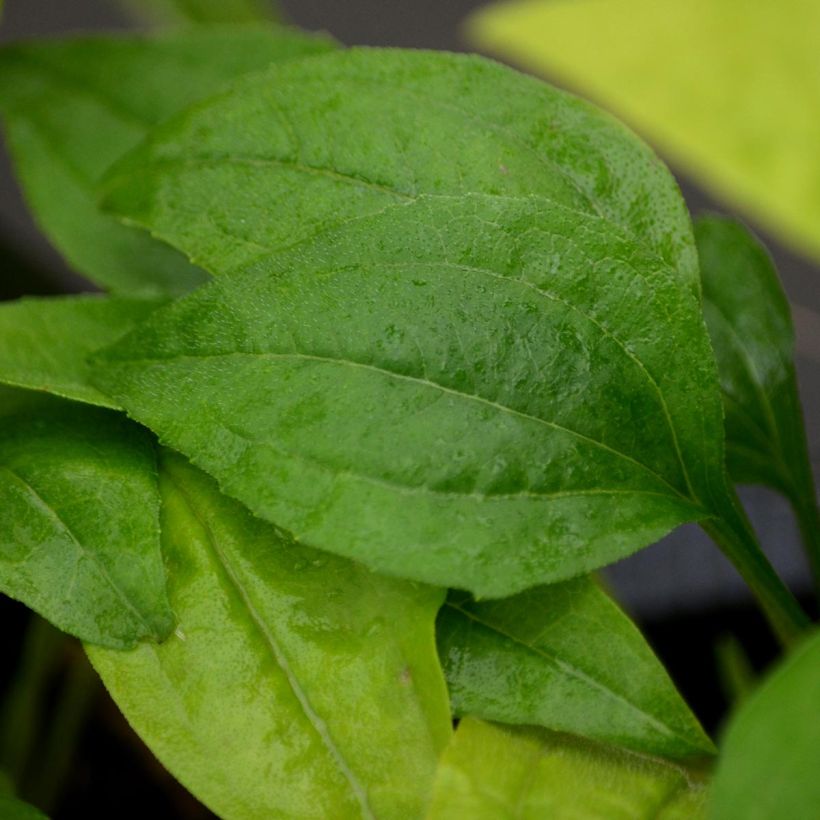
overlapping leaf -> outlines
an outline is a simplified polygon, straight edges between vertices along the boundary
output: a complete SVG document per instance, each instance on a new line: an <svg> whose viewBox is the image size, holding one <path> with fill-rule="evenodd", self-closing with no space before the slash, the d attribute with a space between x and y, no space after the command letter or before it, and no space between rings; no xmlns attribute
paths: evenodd
<svg viewBox="0 0 820 820"><path fill-rule="evenodd" d="M219 493L212 481L174 456L165 455L161 467L163 546L169 570L171 601L180 623L176 635L162 645L144 645L130 653L90 649L91 659L126 716L163 763L215 812L235 818L286 817L419 817L429 797L437 756L451 734L445 687L435 652L433 624L442 596L439 590L383 579L354 564L292 544Z"/></svg>
<svg viewBox="0 0 820 820"><path fill-rule="evenodd" d="M820 723L817 718L820 701L820 634L815 632L771 674L758 690L745 701L730 723L723 742L721 756L714 780L708 815L713 820L768 820L777 816L794 820L814 820L820 805Z"/></svg>
<svg viewBox="0 0 820 820"><path fill-rule="evenodd" d="M706 791L686 771L646 758L535 729L512 729L471 719L463 720L440 763L433 802L427 820L520 818L526 820L695 820L702 817Z"/></svg>
<svg viewBox="0 0 820 820"><path fill-rule="evenodd" d="M452 593L439 616L437 630L439 649L455 714L473 716L519 725L532 724L587 737L650 754L680 757L712 753L713 747L636 627L590 577L586 577L535 589L509 599L477 603L462 593Z"/></svg>
<svg viewBox="0 0 820 820"><path fill-rule="evenodd" d="M147 295L183 292L206 280L206 274L169 247L98 212L95 185L109 165L143 138L152 126L242 74L267 67L271 62L322 52L331 47L328 41L284 29L269 27L207 27L152 38L123 37L9 45L0 52L0 109L19 177L31 207L46 234L77 270L105 288L124 293Z"/></svg>
<svg viewBox="0 0 820 820"><path fill-rule="evenodd" d="M0 432L0 590L27 604L61 629L90 642L120 648L133 646L141 639L163 640L174 626L166 594L158 530L159 501L152 436L118 414L45 399L24 401L15 414L10 401Z"/></svg>
<svg viewBox="0 0 820 820"><path fill-rule="evenodd" d="M113 407L111 400L99 392L90 382L86 360L90 354L118 339L160 305L159 301L89 296L28 299L0 304L0 383L48 392L68 398L102 406Z"/></svg>
<svg viewBox="0 0 820 820"><path fill-rule="evenodd" d="M797 385L794 361L794 333L788 303L770 257L759 243L740 223L710 216L696 222L696 235L702 270L705 317L717 359L726 412L727 458L730 473L737 482L766 484L782 492L793 505L812 561L815 574L820 583L820 518Z"/></svg>

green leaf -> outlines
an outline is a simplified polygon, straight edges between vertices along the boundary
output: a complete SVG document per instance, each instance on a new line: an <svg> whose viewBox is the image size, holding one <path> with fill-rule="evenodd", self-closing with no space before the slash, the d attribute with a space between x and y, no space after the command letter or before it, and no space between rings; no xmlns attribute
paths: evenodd
<svg viewBox="0 0 820 820"><path fill-rule="evenodd" d="M731 721L727 729L710 799L709 817L715 820L765 820L782 817L791 820L815 820L820 802L820 723L817 718L820 701L820 633L814 631L765 681L742 705Z"/></svg>
<svg viewBox="0 0 820 820"><path fill-rule="evenodd" d="M375 576L360 566L292 544L217 491L213 481L166 452L161 465L163 540L172 604L180 623L175 636L160 646L144 644L130 654L90 648L90 658L125 715L163 764L216 813L234 818L286 817L418 817L429 798L437 757L451 734L446 692L434 647L434 619L443 597L441 591Z"/></svg>
<svg viewBox="0 0 820 820"><path fill-rule="evenodd" d="M167 601L158 530L159 501L152 439L148 434L118 414L41 398L19 414L3 417L0 435L0 585L2 592L20 600L64 631L88 641L118 648L132 647L141 639L163 640L173 628L173 616Z"/></svg>
<svg viewBox="0 0 820 820"><path fill-rule="evenodd" d="M183 255L132 227L126 227L99 211L95 190L99 179L112 162L141 141L151 127L198 99L212 94L225 83L241 75L267 66L273 61L291 59L328 50L329 41L277 27L213 27L165 35L151 39L124 36L8 46L0 52L0 112L4 119L8 141L26 197L43 230L76 269L107 289L141 296L184 292L206 280L206 273L190 264Z"/></svg>
<svg viewBox="0 0 820 820"><path fill-rule="evenodd" d="M683 170L693 175L700 183L807 252L820 256L820 153L820 120L814 115L820 99L820 6L813 0L743 3L734 0L691 0L671 5L650 0L608 0L604 2L553 2L549 0L520 0L495 4L479 12L469 21L468 36L474 44L588 93L636 126Z"/></svg>
<svg viewBox="0 0 820 820"><path fill-rule="evenodd" d="M607 219L657 253L698 293L700 277L687 213L674 180L646 147L610 118L580 100L480 58L414 51L354 49L272 67L270 71L238 82L230 93L193 109L157 131L147 144L113 168L108 178L109 206L122 216L144 226L201 261L210 272L221 273L258 256L288 246L329 227L428 194L486 193L507 196L541 195Z"/></svg>
<svg viewBox="0 0 820 820"><path fill-rule="evenodd" d="M537 725L619 745L639 752L674 757L710 754L715 750L637 628L592 578L584 577L561 584L537 588L515 597L493 602L475 602L462 593L452 593L440 614L437 627L438 644L454 712L507 723Z"/></svg>
<svg viewBox="0 0 820 820"><path fill-rule="evenodd" d="M794 333L789 306L772 261L764 248L742 225L727 219L709 216L696 222L696 235L702 270L705 316L718 364L726 414L727 458L730 473L736 482L768 485L783 493L794 507L811 558L815 575L820 585L820 520L794 365Z"/></svg>
<svg viewBox="0 0 820 820"><path fill-rule="evenodd" d="M5 820L47 820L46 815L34 807L12 796L0 794L0 816Z"/></svg>
<svg viewBox="0 0 820 820"><path fill-rule="evenodd" d="M257 21L268 21L279 18L279 4L271 0L121 0L139 16L146 16L160 24L178 25L186 23L247 23Z"/></svg>
<svg viewBox="0 0 820 820"><path fill-rule="evenodd" d="M704 791L686 771L658 761L537 729L512 729L472 719L464 719L440 762L429 820L520 818L524 820L671 820L675 818L694 820L703 816Z"/></svg>
<svg viewBox="0 0 820 820"><path fill-rule="evenodd" d="M60 396L101 406L115 407L110 400L91 385L86 360L91 353L117 340L162 303L157 301L84 296L80 297L30 298L0 304L0 382L10 385L49 392Z"/></svg>

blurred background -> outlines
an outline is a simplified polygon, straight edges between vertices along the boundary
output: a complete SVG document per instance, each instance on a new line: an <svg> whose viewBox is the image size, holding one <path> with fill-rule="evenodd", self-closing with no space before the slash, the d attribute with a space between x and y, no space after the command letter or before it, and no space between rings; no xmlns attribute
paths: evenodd
<svg viewBox="0 0 820 820"><path fill-rule="evenodd" d="M686 526L651 547L605 571L618 599L635 615L708 729L717 725L724 707L714 655L716 645L730 632L745 643L754 665L764 665L774 648L764 642L744 642L744 638L762 627L745 587L725 559L696 527ZM53 753L65 772L53 798L56 817L89 817L90 805L116 808L116 817L142 816L149 810L157 817L206 817L210 815L171 780L132 734L84 667L75 647L63 645L43 681L56 691L24 695L26 675L49 655L44 648L60 640L43 626L29 631L27 655L35 667L18 673L16 686L10 662L1 682L18 693L7 705L17 723L57 719L34 714L34 697L47 697L57 717L69 678L76 726L69 720ZM289 21L306 29L327 31L344 43L470 51L462 23L481 3L463 0L282 0L281 5ZM45 241L28 214L3 151L0 162L0 297L7 299L25 294L69 292L90 289ZM800 242L783 243L767 226L765 218L749 222L770 248L793 306L797 335L797 365L813 463L820 463L820 265L794 249ZM69 33L129 28L135 25L112 0L7 0L0 35L2 41ZM741 494L774 565L799 596L807 599L811 583L787 502L761 488L745 488ZM683 155L657 144L647 135L677 176L691 211L737 212L732 205L709 194L677 160ZM554 82L581 93L588 92L583 75L556 61L561 70L550 71L550 61L529 60L526 49L505 48L504 39L477 38L522 68L536 68ZM26 614L14 603L2 601L7 659L21 653ZM11 745L27 743L25 727ZM8 740L0 754L11 754Z"/></svg>

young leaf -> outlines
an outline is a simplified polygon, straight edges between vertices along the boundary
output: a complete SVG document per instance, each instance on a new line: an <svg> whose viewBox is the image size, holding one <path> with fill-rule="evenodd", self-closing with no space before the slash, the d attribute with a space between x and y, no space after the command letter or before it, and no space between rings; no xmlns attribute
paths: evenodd
<svg viewBox="0 0 820 820"><path fill-rule="evenodd" d="M813 0L788 0L737 4L736 0L692 0L674 5L647 0L610 0L606 2L552 2L548 0L522 0L495 4L479 12L469 23L469 39L479 46L551 77L558 76L602 102L639 128L672 159L710 189L779 232L799 248L820 256L820 198L816 190L820 175L820 124L814 115L820 95L820 6Z"/></svg>
<svg viewBox="0 0 820 820"><path fill-rule="evenodd" d="M434 647L434 618L443 596L438 590L377 577L358 565L294 545L218 492L212 480L166 452L161 467L163 546L168 567L171 601L180 623L175 636L160 646L144 644L130 654L89 648L90 658L128 720L172 773L217 813L235 818L286 817L419 817L429 798L437 757L451 734L446 691Z"/></svg>
<svg viewBox="0 0 820 820"><path fill-rule="evenodd" d="M815 820L820 802L820 722L816 719L820 702L820 633L815 632L785 660L754 694L745 701L730 723L726 733L710 799L709 817L715 820L761 820L778 817L794 820Z"/></svg>
<svg viewBox="0 0 820 820"><path fill-rule="evenodd" d="M139 142L152 126L240 75L268 66L273 61L290 59L328 50L329 41L283 29L264 27L208 27L148 39L133 37L99 38L50 43L29 43L5 47L0 53L0 113L4 118L8 140L25 194L44 231L75 268L103 287L122 293L149 295L184 292L206 280L206 274L189 263L183 255L137 230L119 224L98 210L95 185L111 163Z"/></svg>
<svg viewBox="0 0 820 820"><path fill-rule="evenodd" d="M818 584L820 586L820 517L800 404L794 361L794 335L789 306L771 259L759 242L739 223L718 217L705 217L696 222L696 238L701 262L705 317L717 359L726 415L727 459L730 474L736 482L768 485L784 493L796 512Z"/></svg>
<svg viewBox="0 0 820 820"><path fill-rule="evenodd" d="M561 584L533 589L516 597L493 602L475 602L462 593L452 593L439 615L437 629L438 645L455 715L470 715L506 723L538 725L607 742L644 753L675 757L711 754L715 749L681 698L667 674L635 626L593 579L587 576Z"/></svg>
<svg viewBox="0 0 820 820"><path fill-rule="evenodd" d="M116 407L110 400L90 384L86 360L91 353L115 341L160 305L160 301L80 296L82 297L30 298L0 304L0 381L8 385L44 391L75 400L106 407Z"/></svg>
<svg viewBox="0 0 820 820"><path fill-rule="evenodd" d="M553 820L695 820L703 817L705 792L683 769L629 753L536 729L513 729L466 718L461 723L440 763L428 820L521 818L527 820L546 818Z"/></svg>
<svg viewBox="0 0 820 820"><path fill-rule="evenodd" d="M222 273L262 253L277 250L328 228L428 193L462 195L472 191L516 197L538 194L607 219L660 256L697 293L700 277L687 213L674 180L647 147L610 118L580 100L481 58L413 51L354 49L272 67L269 72L241 80L231 91L203 106L197 106L156 132L146 145L112 169L105 187L111 190L108 205L123 217L143 225L196 258L211 272Z"/></svg>
<svg viewBox="0 0 820 820"><path fill-rule="evenodd" d="M19 414L3 417L0 438L0 590L34 609L57 627L84 640L117 648L133 647L140 639L163 640L173 628L173 616L167 600L158 531L159 500L152 439L147 433L118 414L43 398Z"/></svg>

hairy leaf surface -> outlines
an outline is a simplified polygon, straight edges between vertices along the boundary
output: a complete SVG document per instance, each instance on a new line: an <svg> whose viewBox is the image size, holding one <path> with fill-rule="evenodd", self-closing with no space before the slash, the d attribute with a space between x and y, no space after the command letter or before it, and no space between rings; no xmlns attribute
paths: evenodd
<svg viewBox="0 0 820 820"><path fill-rule="evenodd" d="M811 556L816 577L820 580L820 520L794 365L794 332L788 303L772 261L763 246L739 223L717 217L706 217L696 223L696 235L702 270L705 315L718 363L726 416L727 460L730 473L737 482L769 485L783 493L793 505Z"/></svg>
<svg viewBox="0 0 820 820"><path fill-rule="evenodd" d="M251 517L243 507L221 495L210 478L167 453L161 464L163 541L172 605L180 623L176 635L162 645L144 645L129 654L90 648L91 660L131 724L174 775L217 813L235 818L285 817L418 817L429 798L436 760L451 733L446 691L435 651L434 618L442 599L441 591L378 577L361 566L287 542L271 526Z"/></svg>
<svg viewBox="0 0 820 820"><path fill-rule="evenodd" d="M80 297L30 298L0 304L0 382L14 386L44 391L75 400L102 406L113 407L112 401L91 385L86 360L90 354L114 342L160 305L159 301L84 296Z"/></svg>
<svg viewBox="0 0 820 820"><path fill-rule="evenodd" d="M264 252L279 249L322 230L425 194L487 193L513 197L537 194L606 218L660 256L697 293L700 284L688 216L674 181L646 146L610 118L580 100L481 58L417 51L355 49L273 67L269 72L241 81L231 91L180 116L112 170L108 180L109 206L121 215L146 226L197 259L211 272L221 273Z"/></svg>
<svg viewBox="0 0 820 820"><path fill-rule="evenodd" d="M440 763L429 820L518 818L528 820L693 820L703 817L705 791L683 770L658 761L541 730L529 728L512 729L468 718L462 721Z"/></svg>
<svg viewBox="0 0 820 820"><path fill-rule="evenodd" d="M0 443L0 590L34 609L59 628L86 641L117 648L133 647L140 639L164 640L173 627L173 616L168 604L159 541L159 500L152 436L118 414L44 398L1 420Z"/></svg>
<svg viewBox="0 0 820 820"><path fill-rule="evenodd" d="M581 573L635 550L682 522L708 516L709 494L723 482L721 406L709 344L697 302L655 255L643 251L606 221L536 197L468 195L424 197L362 219L291 251L272 254L152 316L95 364L97 384L137 418L219 480L223 490L307 543L359 559L382 571L495 596Z"/></svg>
<svg viewBox="0 0 820 820"><path fill-rule="evenodd" d="M722 753L715 775L708 816L714 820L767 820L778 816L795 820L814 820L820 805L820 725L817 718L820 701L820 633L814 631L765 681L743 704L729 724L722 746Z"/></svg>
<svg viewBox="0 0 820 820"><path fill-rule="evenodd" d="M587 576L564 583L537 588L514 597L497 601L475 602L463 593L452 593L439 615L437 629L438 645L455 714L515 724L532 724L608 742L640 752L675 757L709 754L715 750L637 628L593 579Z"/></svg>
<svg viewBox="0 0 820 820"><path fill-rule="evenodd" d="M206 274L170 247L99 212L95 185L109 165L141 140L152 126L242 74L267 67L273 61L290 59L327 50L328 41L276 27L210 27L154 37L114 37L6 46L0 53L0 112L25 195L40 225L73 267L106 289L129 294L150 295L184 292L206 280Z"/></svg>
<svg viewBox="0 0 820 820"><path fill-rule="evenodd" d="M559 77L603 103L637 127L702 184L777 231L801 249L820 256L820 155L816 149L820 138L820 8L814 0L782 0L779 4L738 0L691 0L681 3L659 3L654 0L589 0L585 2L553 2L549 0L521 0L497 3L480 11L468 26L471 42L551 77Z"/></svg>

